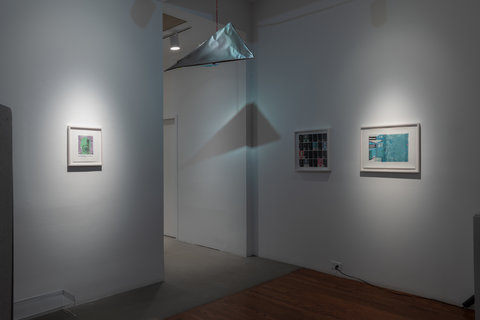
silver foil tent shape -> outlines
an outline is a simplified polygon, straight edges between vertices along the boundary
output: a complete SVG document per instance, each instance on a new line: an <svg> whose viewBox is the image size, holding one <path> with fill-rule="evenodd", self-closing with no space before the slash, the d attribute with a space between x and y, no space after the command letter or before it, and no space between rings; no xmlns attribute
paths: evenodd
<svg viewBox="0 0 480 320"><path fill-rule="evenodd" d="M179 68L185 67L205 65L210 65L218 63L250 59L254 58L253 54L239 35L231 23L228 23L225 27L219 30L192 52L181 59L177 61L177 63L166 70L167 71Z"/></svg>

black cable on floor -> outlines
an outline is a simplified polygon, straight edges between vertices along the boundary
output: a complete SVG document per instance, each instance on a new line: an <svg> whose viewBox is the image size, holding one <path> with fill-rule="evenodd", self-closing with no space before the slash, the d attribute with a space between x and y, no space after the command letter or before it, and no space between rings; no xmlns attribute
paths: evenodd
<svg viewBox="0 0 480 320"><path fill-rule="evenodd" d="M335 270L344 276L358 281L373 287L387 291L396 295L401 296L413 298L418 298L417 296L409 294L394 291L390 289L384 288L373 284L362 279L345 273L340 269L338 265L336 267L335 265ZM430 301L440 302L440 301L428 298L426 298L420 297L423 299L432 300Z"/></svg>

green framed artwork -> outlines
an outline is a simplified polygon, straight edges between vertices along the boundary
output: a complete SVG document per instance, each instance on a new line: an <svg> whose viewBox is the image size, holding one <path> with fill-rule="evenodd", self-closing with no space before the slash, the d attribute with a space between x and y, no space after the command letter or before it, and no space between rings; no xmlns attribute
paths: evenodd
<svg viewBox="0 0 480 320"><path fill-rule="evenodd" d="M98 127L90 127L68 126L67 132L68 138L67 137L68 145L68 166L102 166L102 129Z"/></svg>

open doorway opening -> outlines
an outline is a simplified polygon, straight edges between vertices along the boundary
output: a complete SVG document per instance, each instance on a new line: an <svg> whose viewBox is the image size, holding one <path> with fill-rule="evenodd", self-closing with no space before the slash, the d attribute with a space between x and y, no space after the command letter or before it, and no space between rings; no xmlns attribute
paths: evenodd
<svg viewBox="0 0 480 320"><path fill-rule="evenodd" d="M164 92L164 234L178 240L244 256L247 256L247 148L247 62L241 61L206 67L198 66L164 72L163 84ZM187 10L166 2L163 7L165 13L179 18L187 22L178 26L179 30L192 27L180 34L180 50L170 51L170 39L164 38L163 61L165 69L196 48L214 33L216 28L214 21L196 14L191 10ZM164 37L177 30L173 28L164 32ZM240 36L246 37L246 33L238 28Z"/></svg>
<svg viewBox="0 0 480 320"><path fill-rule="evenodd" d="M169 237L178 238L178 188L177 149L177 117L172 117L170 118L164 118L163 122L164 134L164 181L164 234Z"/></svg>
<svg viewBox="0 0 480 320"><path fill-rule="evenodd" d="M12 319L13 279L13 179L12 156L12 114L10 109L4 106L0 105L0 258L0 319Z"/></svg>

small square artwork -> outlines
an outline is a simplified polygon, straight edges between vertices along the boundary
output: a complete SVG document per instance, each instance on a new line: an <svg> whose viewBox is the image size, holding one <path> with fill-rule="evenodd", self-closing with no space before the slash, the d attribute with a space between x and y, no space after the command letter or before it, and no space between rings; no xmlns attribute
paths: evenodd
<svg viewBox="0 0 480 320"><path fill-rule="evenodd" d="M330 171L329 154L330 156L329 147L329 129L319 129L321 130L303 131L299 131L295 132L295 169L298 171Z"/></svg>
<svg viewBox="0 0 480 320"><path fill-rule="evenodd" d="M102 166L102 132L101 128L80 127L70 126L68 128L68 166Z"/></svg>
<svg viewBox="0 0 480 320"><path fill-rule="evenodd" d="M93 136L85 136L79 135L78 138L78 154L89 155L93 155L93 149L94 151L93 144Z"/></svg>
<svg viewBox="0 0 480 320"><path fill-rule="evenodd" d="M405 172L418 173L420 168L420 140L419 124L414 124L410 125L405 125L378 127L365 127L361 129L361 171L386 172Z"/></svg>

